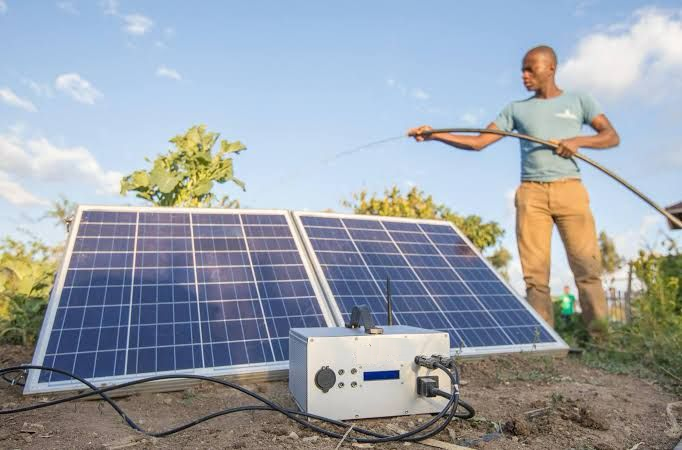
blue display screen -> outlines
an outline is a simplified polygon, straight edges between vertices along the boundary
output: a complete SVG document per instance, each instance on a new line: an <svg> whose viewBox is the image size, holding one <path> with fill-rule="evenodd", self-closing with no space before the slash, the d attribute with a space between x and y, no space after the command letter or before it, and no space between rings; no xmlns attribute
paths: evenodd
<svg viewBox="0 0 682 450"><path fill-rule="evenodd" d="M388 370L386 371L364 371L363 376L364 381L389 380L400 379L400 370Z"/></svg>

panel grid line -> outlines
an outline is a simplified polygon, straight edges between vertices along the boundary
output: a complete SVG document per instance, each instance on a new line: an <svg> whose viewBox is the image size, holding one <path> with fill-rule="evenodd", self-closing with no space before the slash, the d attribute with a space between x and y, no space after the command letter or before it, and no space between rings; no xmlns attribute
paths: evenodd
<svg viewBox="0 0 682 450"><path fill-rule="evenodd" d="M438 247L432 240L428 233L424 230L420 224L418 226L424 233L426 237L446 263L454 273L457 278L462 282L464 286L475 299L492 320L508 339L510 343L514 342L504 329L490 312L489 312L487 307L482 303L478 297L470 288L468 284L459 274L450 263L445 256Z"/></svg>
<svg viewBox="0 0 682 450"><path fill-rule="evenodd" d="M193 214L189 213L189 226L191 246L191 251L193 262L194 283L196 304L198 321L199 339L199 343L201 351L201 367L206 367L204 351L204 345L201 316L201 309L199 293L197 269L196 252L194 238L194 233ZM193 335L194 331L191 325L191 310L190 313L190 325L191 347L193 348L195 344Z"/></svg>
<svg viewBox="0 0 682 450"><path fill-rule="evenodd" d="M383 222L379 221L379 223L388 236L391 241L395 246L407 265L407 266L412 272L415 276L424 290L429 296L436 307L441 313L453 331L462 343L462 338L449 318L440 307L439 302L436 301L431 292L426 286L423 280L412 266L410 262L403 253L401 248L393 238L390 232Z"/></svg>
<svg viewBox="0 0 682 450"><path fill-rule="evenodd" d="M246 253L254 282L254 285L258 299L258 302L260 307L263 320L264 327L266 331L267 337L272 354L273 359L275 359L275 353L270 334L265 312L263 305L259 286L250 252L248 241L248 237L246 233L243 221L242 214L238 215L245 244ZM260 329L259 331L259 337L260 335Z"/></svg>
<svg viewBox="0 0 682 450"><path fill-rule="evenodd" d="M130 289L130 296L128 316L128 322L126 344L123 373L128 374L128 357L132 318L132 317L135 275L137 240L139 221L139 212L136 212L135 229L135 235L133 243L133 255L131 280Z"/></svg>
<svg viewBox="0 0 682 450"><path fill-rule="evenodd" d="M381 298L382 289L380 285L375 278L373 273L369 270L369 266L362 253L352 237L348 228L343 220L340 220L341 224L344 231L345 231L363 263L376 287L379 294L379 298ZM401 325L401 321L396 316L396 321L398 325ZM370 311L376 314L379 312Z"/></svg>

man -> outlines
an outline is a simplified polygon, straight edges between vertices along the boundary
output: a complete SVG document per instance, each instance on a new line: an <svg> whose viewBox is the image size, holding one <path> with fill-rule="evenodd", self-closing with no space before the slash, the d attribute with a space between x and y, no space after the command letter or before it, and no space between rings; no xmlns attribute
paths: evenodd
<svg viewBox="0 0 682 450"><path fill-rule="evenodd" d="M563 290L563 294L559 297L560 305L560 314L562 319L565 323L569 323L571 318L575 311L575 296L571 294L569 286L564 286Z"/></svg>
<svg viewBox="0 0 682 450"><path fill-rule="evenodd" d="M532 97L509 104L487 128L509 131L516 130L521 133L555 141L560 146L555 150L538 144L521 141L521 183L515 195L517 241L527 292L527 300L551 326L554 322L549 288L551 235L554 223L558 227L578 289L586 325L597 332L602 331L607 315L607 307L600 279L601 263L594 221L589 205L588 194L580 180L580 171L572 156L581 148L606 149L620 144L618 135L595 101L588 95L564 92L555 83L557 59L552 47L540 46L529 50L522 60L522 81L527 90L535 93ZM460 149L479 151L503 137L491 134L461 135L445 133L422 135L431 126L421 126L408 131L418 141L436 140ZM583 124L589 125L597 133L589 136L579 136Z"/></svg>

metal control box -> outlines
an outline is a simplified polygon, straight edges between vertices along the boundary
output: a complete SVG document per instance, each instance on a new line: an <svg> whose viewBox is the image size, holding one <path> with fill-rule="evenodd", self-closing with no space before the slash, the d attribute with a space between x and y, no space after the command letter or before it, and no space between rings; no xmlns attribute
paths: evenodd
<svg viewBox="0 0 682 450"><path fill-rule="evenodd" d="M439 397L428 398L417 395L417 376L437 376L440 390L450 392L450 379L444 372L417 366L414 361L416 355L449 355L451 350L448 333L405 326L382 326L384 334L368 334L361 328L291 328L289 343L289 388L298 406L302 411L340 420L434 413L440 412L447 403L446 399Z"/></svg>

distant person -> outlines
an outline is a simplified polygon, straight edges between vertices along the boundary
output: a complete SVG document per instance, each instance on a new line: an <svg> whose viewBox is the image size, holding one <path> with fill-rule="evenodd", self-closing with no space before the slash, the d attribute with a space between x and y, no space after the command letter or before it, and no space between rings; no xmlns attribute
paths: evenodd
<svg viewBox="0 0 682 450"><path fill-rule="evenodd" d="M571 318L575 313L575 307L576 299L574 295L570 293L570 289L569 286L564 286L563 293L560 297L560 313L562 320L566 323L570 322Z"/></svg>
<svg viewBox="0 0 682 450"><path fill-rule="evenodd" d="M489 129L513 130L540 138L557 141L559 146L556 150L536 143L521 141L521 183L515 195L517 241L527 293L527 300L549 324L553 325L553 310L549 287L551 234L555 223L558 227L578 289L584 320L589 329L600 335L606 328L607 306L600 278L601 262L594 221L587 192L581 181L579 168L573 157L580 148L610 148L619 144L619 136L594 99L587 94L562 91L556 84L557 57L553 49L546 46L538 46L527 52L522 61L522 81L527 90L534 93L531 97L508 104L493 122L488 125ZM421 135L433 128L426 125L410 129L409 133L418 141L436 140L463 150L480 150L503 138L492 134L464 135L445 133ZM589 136L580 136L583 123L588 125L597 133Z"/></svg>

